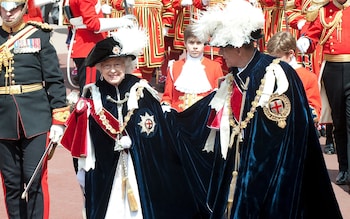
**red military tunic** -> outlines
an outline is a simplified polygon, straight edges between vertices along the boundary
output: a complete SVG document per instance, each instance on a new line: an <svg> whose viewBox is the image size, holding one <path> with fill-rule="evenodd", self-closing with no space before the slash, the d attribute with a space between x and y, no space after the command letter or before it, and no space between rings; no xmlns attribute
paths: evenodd
<svg viewBox="0 0 350 219"><path fill-rule="evenodd" d="M305 33L305 36L311 40L311 45L307 52L313 52L318 44L323 45L323 53L325 61L332 61L336 56L336 59L341 59L345 62L350 62L350 45L345 41L350 39L350 10L347 8L343 10L339 8L332 2L330 2L319 10L319 16L314 20ZM322 32L325 30L325 33Z"/></svg>
<svg viewBox="0 0 350 219"><path fill-rule="evenodd" d="M85 58L98 41L100 41L107 36L107 32L99 33L95 33L100 30L100 23L98 19L104 17L104 16L101 10L101 3L97 0L69 0L69 4L74 17L82 17L83 22L87 27L84 29L77 29L76 34L74 40L73 47L71 55L72 58Z"/></svg>
<svg viewBox="0 0 350 219"><path fill-rule="evenodd" d="M306 20L306 16L307 10L310 5L312 1L310 0L296 0L294 1L287 1L286 10L287 21L289 26L289 31L293 33L293 34L296 38L300 38L301 32L297 24L303 20L307 21ZM319 46L314 53L310 54L304 54L298 53L297 56L298 62L303 64L306 68L316 74L318 78L320 69L322 57L321 52L321 47ZM307 22L303 27L303 29L307 29L309 22Z"/></svg>

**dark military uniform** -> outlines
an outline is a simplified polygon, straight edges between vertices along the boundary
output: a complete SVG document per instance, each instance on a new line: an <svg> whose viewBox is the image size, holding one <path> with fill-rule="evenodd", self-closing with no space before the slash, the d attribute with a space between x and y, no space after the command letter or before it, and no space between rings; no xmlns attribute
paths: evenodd
<svg viewBox="0 0 350 219"><path fill-rule="evenodd" d="M66 92L63 76L59 66L58 58L54 47L50 42L50 33L52 29L40 23L29 22L20 24L12 29L4 24L0 30L0 62L1 66L0 81L0 128L0 166L1 174L4 180L7 208L10 218L30 217L35 218L48 218L48 193L46 164L43 165L42 174L38 174L28 192L28 201L21 200L24 184L28 182L45 150L48 130L49 131L52 124L63 124L69 112L65 102Z"/></svg>

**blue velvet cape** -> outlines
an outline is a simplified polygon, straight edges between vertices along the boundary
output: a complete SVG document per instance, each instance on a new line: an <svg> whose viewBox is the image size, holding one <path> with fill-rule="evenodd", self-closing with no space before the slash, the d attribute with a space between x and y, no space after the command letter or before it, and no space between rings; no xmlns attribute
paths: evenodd
<svg viewBox="0 0 350 219"><path fill-rule="evenodd" d="M129 151L133 160L138 186L143 215L144 219L153 219L172 218L176 219L209 218L210 214L205 202L211 171L211 166L214 156L201 151L203 140L191 134L199 128L197 136L207 135L210 129L206 128L206 117L209 111L208 104L209 98L199 103L201 112L191 112L190 115L196 115L199 119L189 117L185 113L178 116L176 112L166 120L159 102L144 88L144 96L138 101L139 107L131 117L126 129L132 141L132 145ZM91 117L89 123L90 131L96 154L96 168L86 173L86 202L87 218L99 219L104 218L107 208L114 177L119 156L119 152L114 152L114 140L109 137ZM106 100L106 94L117 100L115 87L103 81L99 81L95 83L99 88L103 106L117 118L117 105ZM126 75L126 77L118 87L122 100L130 89L139 79L131 75ZM154 131L148 134L142 131L142 127L138 124L146 113L154 117L155 127ZM200 122L196 124L191 124L192 118ZM193 142L199 142L197 147L192 147ZM127 112L124 105L123 112L124 117Z"/></svg>
<svg viewBox="0 0 350 219"><path fill-rule="evenodd" d="M240 161L239 170L233 202L232 212L226 212L226 204L229 192L229 186L232 176L235 149L229 150L227 160L223 161L216 160L218 168L213 169L217 178L212 178L214 186L209 191L208 197L215 196L212 218L232 218L236 219L257 218L281 219L290 218L316 218L333 219L342 218L331 184L323 157L303 86L295 71L287 63L281 62L280 64L286 73L290 88L285 93L291 102L291 111L286 121L287 125L283 129L278 127L277 123L267 118L264 113L262 108L258 107L253 118L244 131L244 140L240 148ZM250 108L265 72L265 68L271 63L274 57L257 52L253 59L239 76L244 82L248 76L250 81L246 97L243 120ZM238 76L234 75L236 81Z"/></svg>

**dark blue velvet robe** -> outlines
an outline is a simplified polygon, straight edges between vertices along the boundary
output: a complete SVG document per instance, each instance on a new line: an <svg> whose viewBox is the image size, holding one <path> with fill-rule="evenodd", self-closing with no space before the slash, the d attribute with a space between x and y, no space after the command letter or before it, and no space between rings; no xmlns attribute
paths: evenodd
<svg viewBox="0 0 350 219"><path fill-rule="evenodd" d="M132 157L139 190L143 216L146 219L153 219L172 218L176 219L209 218L209 210L196 198L196 189L201 190L201 199L206 191L208 182L210 178L207 174L212 172L210 163L213 159L204 160L198 153L202 149L190 147L192 139L187 135L183 138L178 136L177 127L183 126L188 135L192 134L187 132L201 127L200 133L205 135L208 130L205 126L205 120L199 119L202 124L193 124L187 127L190 121L172 126L175 122L175 117L170 116L166 121L159 102L145 88L143 91L144 97L139 100L139 109L135 110L126 128L132 141L132 145L129 151ZM107 208L116 168L119 156L119 152L114 152L114 140L109 137L91 117L89 124L92 141L95 147L96 161L96 168L86 173L86 200L87 218L99 219L104 218ZM117 118L117 104L106 101L106 94L117 100L115 87L110 85L103 80L96 83L100 90L103 106ZM149 134L141 132L141 128L138 124L146 113L154 117L155 131ZM193 184L188 183L191 176L185 172L183 162L186 162L186 168L192 165L200 165L200 170L204 169L208 171L196 178ZM118 87L122 98L139 79L131 75L127 75L124 80ZM203 119L208 112L208 102L201 102L207 106L203 111ZM205 186L197 185L198 180L205 180ZM183 139L183 144L179 145L179 139ZM123 116L127 113L124 105ZM210 155L203 153L205 157ZM184 113L181 117L186 117ZM203 165L199 162L203 160ZM183 121L192 119L188 118Z"/></svg>
<svg viewBox="0 0 350 219"><path fill-rule="evenodd" d="M240 159L239 172L234 195L232 212L225 212L234 163L234 149L228 151L227 161L216 160L217 166L213 170L217 178L212 178L214 186L209 189L208 197L215 197L212 218L223 218L227 217L236 219L257 218L296 218L327 218L331 219L342 218L331 184L325 164L316 132L302 83L295 72L287 63L281 62L280 64L286 73L290 88L285 93L291 102L291 111L286 121L288 125L283 129L278 127L276 122L268 119L265 115L262 108L258 107L253 118L244 131L244 140L240 148ZM246 96L243 119L250 108L265 72L265 68L273 61L274 57L257 52L245 70L238 75L244 81L250 76L250 82Z"/></svg>
<svg viewBox="0 0 350 219"><path fill-rule="evenodd" d="M147 219L179 218L183 219L198 218L224 218L232 175L235 153L235 148L229 149L226 161L222 157L218 137L215 142L214 152L207 153L202 151L209 132L206 126L210 111L209 103L215 93L204 98L182 113L172 112L164 115L158 102L148 91L144 90L144 97L139 100L139 109L135 111L126 128L132 140L131 155L133 159L140 195L143 216ZM281 63L289 82L289 88L286 93L292 103L292 108L287 120L287 126L283 129L279 128L275 122L267 119L260 106L246 129L244 135L245 139L241 149L241 160L232 210L228 214L230 218L341 218L341 214L333 192L302 84L295 72L287 63ZM113 151L114 141L104 133L94 120L90 118L90 129L96 152L96 170L86 173L86 203L88 218L104 218L107 206L119 153ZM240 76L244 79L249 76L250 82L243 116L248 111L265 71L265 67L271 63L272 57L258 53ZM103 81L96 84L100 89L103 106L116 117L116 104L105 101L107 94L116 99L116 89ZM141 132L141 127L137 125L140 121L140 116L146 113L155 117L156 129L149 135ZM139 79L128 74L119 87L122 98ZM125 107L122 115L126 115Z"/></svg>

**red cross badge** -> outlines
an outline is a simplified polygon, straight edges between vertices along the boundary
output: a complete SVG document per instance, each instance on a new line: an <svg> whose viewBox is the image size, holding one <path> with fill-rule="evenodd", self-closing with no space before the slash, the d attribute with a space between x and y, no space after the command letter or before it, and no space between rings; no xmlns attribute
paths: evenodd
<svg viewBox="0 0 350 219"><path fill-rule="evenodd" d="M269 100L267 107L263 108L264 113L267 117L269 119L276 122L280 128L285 128L286 124L286 119L290 113L291 109L291 104L289 98L284 94L280 95L276 94L272 94Z"/></svg>
<svg viewBox="0 0 350 219"><path fill-rule="evenodd" d="M154 132L156 124L154 120L154 115L150 116L146 111L144 115L140 115L141 120L138 124L141 128L141 133L146 133L148 137L152 132Z"/></svg>

